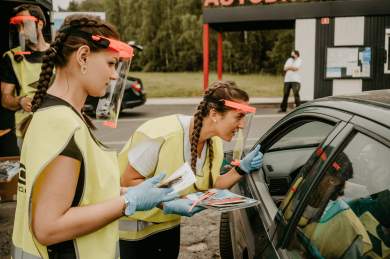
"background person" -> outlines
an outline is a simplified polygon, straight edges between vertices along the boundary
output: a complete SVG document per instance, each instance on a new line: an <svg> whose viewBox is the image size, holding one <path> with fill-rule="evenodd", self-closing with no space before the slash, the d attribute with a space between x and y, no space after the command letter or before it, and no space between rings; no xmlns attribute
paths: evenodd
<svg viewBox="0 0 390 259"><path fill-rule="evenodd" d="M14 248L12 257L16 259L27 258L99 258L103 259L118 258L118 225L116 219L123 215L131 215L137 210L148 210L160 203L174 197L167 195L172 189L154 187L164 175L156 176L135 187L127 188L120 196L119 173L116 153L108 151L93 135L85 117L80 113L88 95L95 96L103 96L109 84L124 83L123 78L119 78L116 67L120 68L124 62L130 63L133 50L125 43L118 41L119 35L111 25L102 21L98 17L73 15L66 18L55 39L43 58L42 71L39 78L38 89L32 102L33 115L28 127L21 152L21 169L19 179L13 239ZM54 81L50 84L54 68L57 72Z"/></svg>
<svg viewBox="0 0 390 259"><path fill-rule="evenodd" d="M291 51L291 57L287 59L286 64L285 62L284 69L285 73L284 82L283 99L280 108L279 112L286 112L287 108L289 93L292 88L294 96L295 101L295 105L297 108L300 104L300 95L299 95L301 79L300 74L300 69L302 65L302 59L300 58L300 54L298 50Z"/></svg>
<svg viewBox="0 0 390 259"><path fill-rule="evenodd" d="M10 38L15 40L15 46L4 54L1 67L1 103L4 108L12 111L16 111L15 115L16 132L18 139L21 139L21 133L19 129L20 123L31 113L31 101L36 91L37 83L41 69L43 53L48 49L49 45L45 40L43 34L43 29L46 24L46 20L43 11L39 6L28 4L24 4L14 8L14 15L10 20L11 27L14 27L10 34Z"/></svg>
<svg viewBox="0 0 390 259"><path fill-rule="evenodd" d="M252 109L248 104L249 98L246 92L236 87L235 83L231 81L216 81L206 92L193 117L178 114L149 120L137 129L123 150L120 155L120 166L123 173L121 180L122 186L134 186L155 175L162 171L171 174L185 162L189 162L196 177L196 183L179 194L183 195L199 191L205 191L212 187L222 189L231 187L245 175L261 167L262 161L262 156L259 145L244 157L239 166L234 167L227 174L219 175L223 159L223 153L222 140L231 141L236 132L245 126L244 119L247 112ZM180 215L190 216L201 210L198 206L193 211L187 212L192 203L186 199L179 199L164 203L161 209L157 208L141 213L137 213L130 218L120 220L120 242L121 258L177 258L180 246Z"/></svg>

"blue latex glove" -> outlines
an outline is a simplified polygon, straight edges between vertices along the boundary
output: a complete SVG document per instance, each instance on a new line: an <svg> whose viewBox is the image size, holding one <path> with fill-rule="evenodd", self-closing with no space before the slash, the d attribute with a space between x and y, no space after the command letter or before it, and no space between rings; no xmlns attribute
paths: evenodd
<svg viewBox="0 0 390 259"><path fill-rule="evenodd" d="M163 210L165 214L175 214L183 216L190 217L199 212L206 209L200 206L196 206L190 211L188 211L192 205L193 201L189 199L183 198L181 199L177 199L166 202L163 202Z"/></svg>
<svg viewBox="0 0 390 259"><path fill-rule="evenodd" d="M125 212L126 215L130 215L138 211L142 211L149 210L155 207L162 202L169 201L178 197L177 193L168 194L174 190L171 188L159 188L155 187L165 176L165 174L160 174L153 177L134 187L129 187L124 196L128 202Z"/></svg>
<svg viewBox="0 0 390 259"><path fill-rule="evenodd" d="M263 160L263 155L260 151L260 144L258 144L255 148L255 149L250 152L240 161L240 166L239 164L240 169L241 169L248 174L252 171L257 170L262 166Z"/></svg>

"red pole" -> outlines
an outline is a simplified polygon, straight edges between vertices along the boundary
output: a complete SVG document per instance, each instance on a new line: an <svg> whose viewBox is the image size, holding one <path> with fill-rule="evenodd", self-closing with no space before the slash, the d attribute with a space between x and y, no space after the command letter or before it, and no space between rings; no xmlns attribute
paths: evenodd
<svg viewBox="0 0 390 259"><path fill-rule="evenodd" d="M205 91L207 90L209 81L209 26L208 24L204 24L203 27L203 71L204 83L203 87Z"/></svg>
<svg viewBox="0 0 390 259"><path fill-rule="evenodd" d="M217 68L218 80L222 80L223 64L223 42L222 33L220 32L218 32L217 53Z"/></svg>

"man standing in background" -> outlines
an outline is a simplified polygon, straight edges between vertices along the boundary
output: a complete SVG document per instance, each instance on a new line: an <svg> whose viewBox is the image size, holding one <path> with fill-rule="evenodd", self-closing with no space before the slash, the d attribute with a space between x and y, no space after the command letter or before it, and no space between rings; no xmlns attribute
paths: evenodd
<svg viewBox="0 0 390 259"><path fill-rule="evenodd" d="M284 82L284 90L283 99L280 108L279 112L286 112L289 94L292 88L294 96L295 101L295 105L297 108L300 104L300 98L299 93L301 80L299 71L302 64L302 60L301 60L299 50L295 50L291 52L291 56L286 62L284 66L285 75Z"/></svg>

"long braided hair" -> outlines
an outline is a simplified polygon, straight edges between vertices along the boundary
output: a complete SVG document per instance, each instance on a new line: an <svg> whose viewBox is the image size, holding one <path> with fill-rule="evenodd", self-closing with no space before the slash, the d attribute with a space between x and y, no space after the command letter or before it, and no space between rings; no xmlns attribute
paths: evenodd
<svg viewBox="0 0 390 259"><path fill-rule="evenodd" d="M115 28L110 24L101 20L98 16L84 15L73 15L66 17L63 24L57 33L55 39L43 56L43 61L37 90L32 101L32 112L38 111L43 99L46 95L52 79L54 67L60 68L64 67L68 64L69 58L73 52L77 51L78 48L84 45L88 45L93 53L102 50L100 46L77 35L72 35L71 31L74 29L111 38L118 39L119 35ZM26 131L31 120L31 116L26 120L24 121L21 128L24 136L25 131ZM85 115L84 118L90 127L94 128L92 123Z"/></svg>
<svg viewBox="0 0 390 259"><path fill-rule="evenodd" d="M191 145L191 167L194 172L196 172L196 165L198 153L197 148L199 141L201 130L203 126L203 122L204 118L208 116L211 109L214 109L222 115L230 109L224 105L223 100L239 101L238 100L247 102L249 98L248 94L244 91L238 88L234 81L216 81L211 84L209 88L205 93L202 100L198 106L195 114L194 115L194 128L191 137L190 141ZM212 166L212 162L214 157L212 138L207 139L208 152L209 156L209 169L211 175Z"/></svg>

